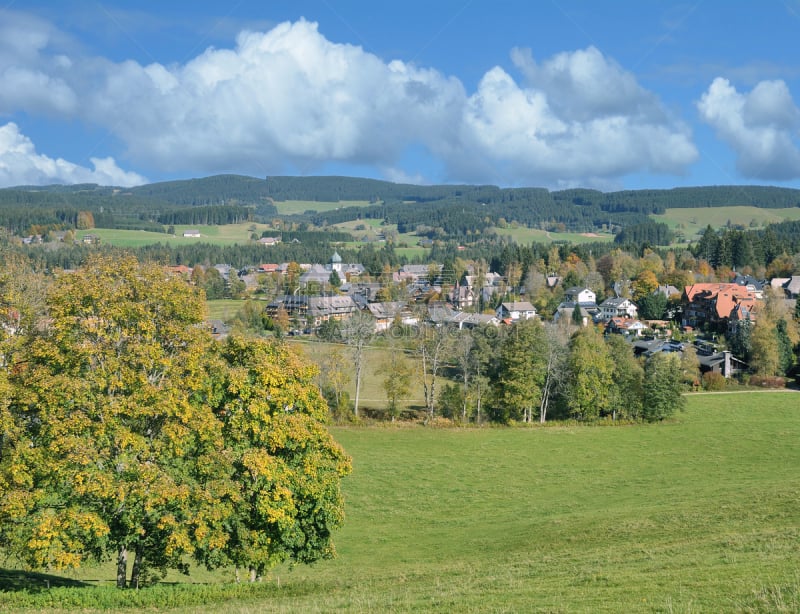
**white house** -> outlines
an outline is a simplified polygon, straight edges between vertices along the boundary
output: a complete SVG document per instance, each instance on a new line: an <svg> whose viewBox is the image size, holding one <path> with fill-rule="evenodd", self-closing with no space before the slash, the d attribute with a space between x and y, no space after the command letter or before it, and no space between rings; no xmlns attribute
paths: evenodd
<svg viewBox="0 0 800 614"><path fill-rule="evenodd" d="M605 322L617 317L635 319L638 315L638 307L629 299L621 297L615 297L606 300L600 304L601 319Z"/></svg>
<svg viewBox="0 0 800 614"><path fill-rule="evenodd" d="M195 229L188 229L183 232L183 237L186 238L200 238L201 235L199 230Z"/></svg>
<svg viewBox="0 0 800 614"><path fill-rule="evenodd" d="M497 317L501 320L510 319L513 321L530 319L537 317L536 309L529 301L518 301L516 302L503 302L496 310Z"/></svg>
<svg viewBox="0 0 800 614"><path fill-rule="evenodd" d="M596 303L596 293L587 287L579 287L575 286L569 288L565 291L564 302L573 302L582 305Z"/></svg>

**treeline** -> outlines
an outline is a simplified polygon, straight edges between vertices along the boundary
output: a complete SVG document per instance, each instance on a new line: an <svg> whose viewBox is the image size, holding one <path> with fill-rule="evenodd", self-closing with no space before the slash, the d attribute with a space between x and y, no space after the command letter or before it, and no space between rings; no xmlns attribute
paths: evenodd
<svg viewBox="0 0 800 614"><path fill-rule="evenodd" d="M253 220L254 210L248 207L238 206L212 205L214 206L198 206L166 212L158 216L157 223L164 225L182 224L187 225L217 225L236 224Z"/></svg>
<svg viewBox="0 0 800 614"><path fill-rule="evenodd" d="M119 188L86 184L66 186L28 186L0 189L0 225L15 234L22 235L29 234L31 229L58 230L75 228L80 210L93 213L95 227L163 231L162 225L177 224L225 224L273 217L277 210L264 193L263 180L237 176L219 176L203 179L152 184L131 188Z"/></svg>
<svg viewBox="0 0 800 614"><path fill-rule="evenodd" d="M724 267L739 269L746 267L759 267L768 266L784 255L790 255L800 252L800 222L784 222L768 226L764 229L751 230L729 229L715 230L708 226L700 239L692 249L694 255L707 261L715 268Z"/></svg>
<svg viewBox="0 0 800 614"><path fill-rule="evenodd" d="M615 237L615 243L630 244L669 245L674 240L674 234L665 223L660 223L648 222L641 224L636 224L623 228Z"/></svg>
<svg viewBox="0 0 800 614"><path fill-rule="evenodd" d="M407 397L411 390L411 378L421 376L427 422L442 417L463 423L545 422L552 419L591 422L604 419L632 421L661 421L671 416L685 404L681 392L699 384L701 378L697 356L689 347L684 353L661 353L648 358L635 358L632 345L618 335L606 337L594 326L582 327L566 322L545 324L536 319L498 328L491 325L471 330L458 330L443 326L406 327L398 324L376 341L372 339L374 328L364 328L350 321L340 324L331 321L320 333L331 339L339 339L350 347L351 360L346 360L343 352L334 347L321 365L320 386L334 416L345 419L350 411L359 416L358 396L352 404L344 388L349 380L358 386L361 356L356 349L359 341L385 347L384 364L376 365L376 376L381 377L391 417L399 417L398 399Z"/></svg>

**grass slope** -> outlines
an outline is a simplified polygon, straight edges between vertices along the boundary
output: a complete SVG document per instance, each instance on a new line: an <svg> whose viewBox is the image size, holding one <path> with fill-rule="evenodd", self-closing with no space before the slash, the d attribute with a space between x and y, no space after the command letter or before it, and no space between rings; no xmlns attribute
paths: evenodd
<svg viewBox="0 0 800 614"><path fill-rule="evenodd" d="M218 245L231 245L251 242L251 227L260 235L261 231L272 228L264 224L255 224L251 222L216 226L197 226L175 225L175 235L137 230L102 229L94 229L86 231L99 237L101 242L120 247L136 247L161 243L172 245L177 245L197 243L208 243ZM183 237L183 232L188 229L196 229L200 231L200 238Z"/></svg>
<svg viewBox="0 0 800 614"><path fill-rule="evenodd" d="M563 233L546 231L534 228L518 227L503 228L495 228L497 234L503 236L509 236L514 242L522 244L539 243L565 242L571 244L577 244L613 241L614 236L607 233Z"/></svg>
<svg viewBox="0 0 800 614"><path fill-rule="evenodd" d="M295 578L318 584L321 592L281 604L290 610L631 612L636 611L738 611L759 605L759 594L773 587L797 587L796 547L800 532L800 513L796 504L800 488L800 446L800 395L757 393L690 397L688 410L675 424L614 428L495 429L491 430L336 429L336 436L354 457L354 474L344 482L348 503L348 523L337 539L340 559L280 577L283 583Z"/></svg>
<svg viewBox="0 0 800 614"><path fill-rule="evenodd" d="M366 348L364 358L364 368L360 396L360 408L367 411L372 410L385 410L388 406L386 395L383 384L386 375L377 373L388 360L389 349L374 345ZM350 348L342 344L332 344L316 341L310 341L305 338L288 338L288 342L298 345L309 359L316 364L321 364L332 349L339 349L349 362L351 354ZM424 395L421 377L417 373L411 382L410 391L406 398L400 399L398 404L401 409L409 410L418 409L424 406ZM350 374L351 380L346 387L352 401L355 395L354 368L351 361L341 367ZM409 363L416 365L418 359L409 356Z"/></svg>
<svg viewBox="0 0 800 614"><path fill-rule="evenodd" d="M288 215L303 214L309 211L320 213L347 207L366 207L372 204L368 201L340 201L332 202L314 201L293 200L273 201L279 215Z"/></svg>
<svg viewBox="0 0 800 614"><path fill-rule="evenodd" d="M650 215L655 221L665 223L672 229L683 233L685 241L695 241L709 225L716 229L724 228L729 222L733 225L739 225L749 228L758 227L769 224L800 219L800 208L782 208L776 209L760 208L749 206L730 206L726 207L698 208L670 208L662 215Z"/></svg>
<svg viewBox="0 0 800 614"><path fill-rule="evenodd" d="M333 428L335 436L354 458L354 472L343 481L347 505L346 525L336 536L339 558L310 567L278 568L258 592L233 592L224 605L225 612L594 612L800 612L800 577L796 566L800 519L797 501L800 490L800 396L796 393L748 393L690 396L688 410L673 423L649 426L439 430L422 428ZM217 613L221 606L204 601L210 587L198 588L198 605L181 611ZM161 587L164 607L181 604L178 590ZM1 594L0 609L13 605L12 594ZM94 589L60 589L67 595Z"/></svg>

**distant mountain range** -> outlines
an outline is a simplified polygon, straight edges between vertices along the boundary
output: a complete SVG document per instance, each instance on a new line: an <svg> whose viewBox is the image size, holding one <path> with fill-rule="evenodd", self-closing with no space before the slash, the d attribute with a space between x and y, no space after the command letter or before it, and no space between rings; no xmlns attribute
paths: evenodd
<svg viewBox="0 0 800 614"><path fill-rule="evenodd" d="M367 201L375 205L367 207L346 206L332 211L308 212L302 217L317 224L334 223L365 217L382 218L405 229L421 226L446 227L449 234L478 232L502 219L536 227L558 224L570 230L587 231L604 225L624 227L651 222L648 215L663 212L668 208L712 207L742 205L770 208L800 207L800 190L765 186L713 186L650 190L630 190L611 192L583 189L552 191L542 188L503 188L487 185L415 185L352 177L276 177L258 178L236 175L217 175L204 178L153 183L132 188L101 186L93 184L13 187L0 190L0 225L16 229L37 225L45 226L69 223L76 220L78 211L92 211L97 226L114 227L149 228L186 219L207 219L214 223L226 223L233 218L268 219L276 215L275 201L295 200L316 202Z"/></svg>

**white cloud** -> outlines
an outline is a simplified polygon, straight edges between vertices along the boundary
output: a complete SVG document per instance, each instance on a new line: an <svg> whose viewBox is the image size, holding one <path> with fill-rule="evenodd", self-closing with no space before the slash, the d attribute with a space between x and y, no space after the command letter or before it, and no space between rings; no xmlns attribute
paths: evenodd
<svg viewBox="0 0 800 614"><path fill-rule="evenodd" d="M245 172L257 175L314 171L329 163L375 166L393 177L419 177L424 170L401 162L410 147L429 152L444 175L433 180L557 186L568 184L605 185L633 172L681 173L698 157L688 127L668 114L656 96L639 85L634 76L594 48L563 53L537 64L527 50L514 49L511 59L525 81L520 84L500 66L487 71L475 92L469 94L458 79L399 60L385 61L357 46L330 42L318 31L317 24L302 20L280 24L266 32L241 31L233 49L208 49L186 63L142 65L134 61L116 63L100 58L81 58L52 43L54 33L36 21L21 74L11 72L0 46L0 113L20 110L56 113L102 126L121 141L134 161L160 172ZM10 90L3 82L21 84Z"/></svg>
<svg viewBox="0 0 800 614"><path fill-rule="evenodd" d="M117 166L113 158L91 158L93 169L80 166L60 158L56 159L37 153L31 140L20 132L16 123L10 122L0 127L0 186L5 187L19 185L41 185L59 183L71 184L78 183L95 183L103 185L129 186L143 184L148 181L138 174L124 171Z"/></svg>
<svg viewBox="0 0 800 614"><path fill-rule="evenodd" d="M466 155L452 158L453 174L477 176L486 179L499 176L509 182L554 185L607 185L610 179L641 171L671 174L680 173L698 157L687 125L669 117L655 96L638 85L633 76L602 56L595 48L583 51L563 53L540 65L536 64L527 52L515 50L512 58L530 82L523 87L501 68L494 68L486 74L467 103L461 135Z"/></svg>
<svg viewBox="0 0 800 614"><path fill-rule="evenodd" d="M760 81L749 93L739 93L726 78L716 78L702 96L697 105L702 119L714 128L719 138L729 145L736 155L737 170L746 177L764 180L788 180L800 177L800 149L798 145L798 129L800 125L800 110L795 104L784 81Z"/></svg>
<svg viewBox="0 0 800 614"><path fill-rule="evenodd" d="M424 70L396 61L388 64L354 46L331 43L318 33L316 24L303 21L282 24L267 33L242 32L234 49L210 49L183 66L141 65L132 62L110 67L105 82L89 99L92 116L117 134L128 146L133 156L167 169L192 168L210 171L224 167L266 172L289 165L306 166L332 161L355 163L391 164L407 144L434 138L457 117L465 96L461 84L432 70Z"/></svg>
<svg viewBox="0 0 800 614"><path fill-rule="evenodd" d="M55 50L64 44L63 37L48 23L34 16L6 10L0 12L0 114L9 114L21 108L30 113L46 113L66 115L76 112L78 99L76 94L67 82L72 64L68 57Z"/></svg>

